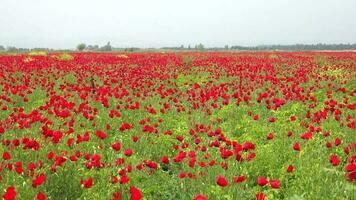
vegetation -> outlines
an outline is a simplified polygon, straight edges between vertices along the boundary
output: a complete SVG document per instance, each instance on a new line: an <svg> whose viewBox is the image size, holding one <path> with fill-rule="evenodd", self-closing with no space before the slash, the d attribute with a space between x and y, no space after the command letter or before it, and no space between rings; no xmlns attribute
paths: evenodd
<svg viewBox="0 0 356 200"><path fill-rule="evenodd" d="M286 45L270 45L248 46L244 46L232 45L230 48L228 44L223 47L211 47L207 48L201 43L194 46L192 49L190 45L186 47L183 45L176 47L163 47L158 49L156 48L150 48L128 47L122 48L116 47L112 47L109 41L105 46L93 45L87 45L83 43L78 45L75 50L81 51L96 52L120 51L131 52L144 52L151 51L149 52L168 51L214 51L212 52L221 51L221 52L228 51L345 51L356 50L356 44L316 44L308 45L304 44ZM4 51L9 52L20 52L41 51L45 51L49 52L54 51L74 51L70 49L63 50L59 50L46 48L35 48L31 49L27 48L18 48L10 46L6 48L0 45L0 52Z"/></svg>
<svg viewBox="0 0 356 200"><path fill-rule="evenodd" d="M86 48L86 44L82 43L81 43L77 45L77 49L78 51L82 51Z"/></svg>
<svg viewBox="0 0 356 200"><path fill-rule="evenodd" d="M0 55L0 197L6 200L21 199L133 199L193 199L197 200L274 199L354 199L356 192L356 115L355 80L356 52L302 52L286 53L282 52L198 53L71 53L61 53Z"/></svg>

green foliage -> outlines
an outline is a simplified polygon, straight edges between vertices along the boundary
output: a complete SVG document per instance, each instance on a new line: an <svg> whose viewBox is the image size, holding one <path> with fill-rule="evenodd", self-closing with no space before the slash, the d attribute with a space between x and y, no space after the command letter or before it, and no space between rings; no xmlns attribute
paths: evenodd
<svg viewBox="0 0 356 200"><path fill-rule="evenodd" d="M206 83L209 79L210 74L206 72L200 72L194 75L190 74L189 75L179 74L176 80L177 85L180 87L188 87L188 84L193 84L195 83L202 84Z"/></svg>
<svg viewBox="0 0 356 200"><path fill-rule="evenodd" d="M159 96L133 95L118 98L110 93L106 95L89 93L86 100L79 99L81 87L90 85L92 79L98 87L109 87L106 78L86 73L84 77L74 71L59 75L58 80L47 79L53 82L54 93L75 104L71 117L65 119L54 116L52 110L38 109L46 105L50 98L41 87L31 90L32 94L25 94L29 101L25 103L20 95L14 94L11 98L12 102L1 101L2 105L7 105L9 109L0 112L0 119L14 128L0 136L3 141L11 141L15 138L35 138L41 145L40 150L24 150L22 142L18 148L3 145L0 149L0 156L7 149L15 159L11 163L20 160L25 167L31 162L41 159L46 167L34 169L35 174L46 173L47 181L36 189L31 186L31 182L34 178L25 173L18 175L12 170L1 171L0 192L4 191L8 185L16 185L18 189L18 199L34 199L38 191L45 193L49 200L54 199L110 199L112 192L122 192L122 199L130 199L129 187L134 185L141 190L145 199L192 199L198 194L203 194L209 199L219 200L254 199L259 191L267 195L267 199L289 199L293 200L316 199L353 199L356 193L356 186L346 180L344 167L347 161L344 151L344 145L354 142L356 138L349 127L342 125L331 117L318 123L312 124L332 133L328 138L315 132L311 140L303 140L299 137L309 129L300 125L311 120L305 118L307 111L315 112L323 110L326 106L324 102L329 99L326 89L311 90L310 95L318 100L314 108L309 108L311 100L299 101L289 100L286 104L275 110L266 108L266 102L257 103L256 98L265 89L258 89L251 92L251 101L247 103L243 101L237 106L232 94L239 91L239 87L224 89L221 84L235 83L239 78L226 76L225 71L219 70L221 77L215 80L210 71L200 70L204 67L192 67L193 57L183 57L183 63L190 67L182 71L169 87L184 94L193 88L196 82L206 92L214 86L220 89L214 91L230 94L230 103L225 105L221 96L217 95L216 101L211 98L195 109L186 97L180 98L178 103ZM241 153L244 159L252 152L257 156L251 161L238 162L233 155L230 159L223 159L219 150L223 148L234 150L232 146L223 143L219 136L208 137L206 132L195 131L201 140L201 144L195 144L194 138L190 135L190 129L195 130L197 125L211 126L208 130L220 129L227 140L234 140L241 144L249 141L255 144L256 150ZM68 131L65 125L73 118L74 133L63 135L62 142L56 145L52 144L51 137L44 138L40 122L34 123L27 129L20 129L18 123L10 121L19 116L28 121L27 114L37 109L41 115L53 123L47 125L53 130ZM77 150L89 155L100 154L105 167L86 169L87 160L83 154L76 163L69 160L69 156L75 154ZM120 170L125 169L129 163L135 172L127 173L131 181L127 184L112 184L108 179L112 176L118 176ZM176 163L172 160L180 151L197 152L197 162L195 167L188 167L189 156L181 163ZM47 155L51 150L57 155L63 155L67 161L53 172L48 168L53 165L54 160L47 159ZM97 110L93 120L87 120L79 110L79 105L84 102ZM274 189L269 185L262 187L257 185L258 176L265 176L268 180L279 179L281 189ZM91 140L79 143L74 142L73 147L66 145L69 139L76 139L85 132L89 132ZM150 159L157 163L157 169L150 171L146 165L140 171L136 166ZM141 119L148 119L145 125L156 126L159 134L143 132ZM333 167L328 159L331 153L340 155L342 165ZM334 141L337 136L343 139L342 145L331 149L325 148L325 143ZM216 175L224 175L230 184L223 188L216 184ZM84 189L80 184L80 179L94 178L94 187ZM13 78L21 81L13 83L20 87L25 74L21 70L13 73ZM233 184L233 177L241 175L248 177L244 183ZM120 131L119 128L123 122L133 123L133 129ZM317 75L342 76L346 73L336 70ZM107 134L106 140L101 140L95 135L95 131L101 129ZM342 92L334 92L332 98L341 102L345 96ZM117 141L121 142L123 148L119 151L114 151L110 146ZM354 89L355 80L350 80L345 86L347 93ZM135 102L140 102L140 108L135 110L123 108ZM60 60L73 60L73 55L65 53L58 56ZM314 83L306 82L297 86L307 91ZM121 116L112 118L107 114L112 110L118 110ZM80 92L65 92L59 89L71 86ZM182 173L197 175L194 179L187 177L181 179L177 177ZM127 148L132 148L134 154L130 157L126 157L123 152ZM115 165L116 159L125 157L126 163L120 166ZM162 156L169 156L171 163L166 165L160 161ZM297 142L301 142L301 151L294 151L292 145ZM160 112L164 102L171 106L164 114ZM261 88L274 88L273 82L265 82ZM217 149L209 144L217 140L223 144ZM217 161L214 166L199 166L200 162L207 164L212 160ZM286 169L292 163L296 169L293 173L287 173ZM147 112L145 107L153 107L158 113L152 114ZM104 107L101 101L104 96L109 102L108 108ZM13 108L24 108L24 114L19 115ZM283 91L277 91L273 97L283 98ZM267 133L274 133L274 140L266 140ZM344 115L356 116L351 109L345 111ZM183 105L187 111L177 112L178 105ZM225 162L230 168L226 171L220 166ZM132 92L132 85L125 85L119 89L126 88ZM276 122L269 123L270 116L276 117ZM273 53L268 59L280 59ZM194 101L199 101L200 87ZM291 121L290 116L297 116L297 121ZM134 143L133 136L139 136L139 140ZM179 142L176 136L183 136L183 141ZM117 55L122 60L130 56ZM252 119L255 114L260 115L258 120ZM173 135L164 135L167 130L171 131ZM282 70L284 65L279 65L275 69ZM204 110L208 108L212 111L209 115ZM241 82L247 85L249 80L245 79ZM349 102L354 102L355 98L350 96ZM288 130L294 135L286 137ZM175 145L180 146L179 150L173 150ZM206 151L200 150L203 145L207 147ZM320 85L328 85L322 79ZM219 107L213 108L212 103L216 103ZM183 149L182 143L190 144ZM111 124L111 129L106 129L107 124ZM326 64L320 59L319 65ZM204 170L205 176L199 176ZM179 96L175 93L172 98ZM131 68L137 67L134 63Z"/></svg>
<svg viewBox="0 0 356 200"><path fill-rule="evenodd" d="M191 66L194 60L193 57L189 56L183 56L182 61L185 66Z"/></svg>
<svg viewBox="0 0 356 200"><path fill-rule="evenodd" d="M31 51L31 52L27 54L30 56L47 56L47 52L45 51Z"/></svg>
<svg viewBox="0 0 356 200"><path fill-rule="evenodd" d="M48 175L47 177L45 189L46 193L49 197L51 199L62 199L64 200L79 199L84 191L83 190L80 185L80 180L78 176L77 171L69 168L61 168L63 169L58 169L56 173Z"/></svg>
<svg viewBox="0 0 356 200"><path fill-rule="evenodd" d="M68 60L73 60L74 58L71 54L67 53L63 53L61 54L60 54L58 58L60 59L58 60L70 61Z"/></svg>
<svg viewBox="0 0 356 200"><path fill-rule="evenodd" d="M82 43L81 43L77 45L77 49L78 51L82 51L86 48L86 44Z"/></svg>

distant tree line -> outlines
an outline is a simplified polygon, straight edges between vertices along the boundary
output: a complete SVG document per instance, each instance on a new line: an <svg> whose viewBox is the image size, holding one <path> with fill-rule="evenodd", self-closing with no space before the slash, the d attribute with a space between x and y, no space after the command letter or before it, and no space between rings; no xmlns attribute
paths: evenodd
<svg viewBox="0 0 356 200"><path fill-rule="evenodd" d="M4 46L0 45L0 52L22 52L39 51L55 51L54 49L44 48L18 48L13 46L9 46L5 48Z"/></svg>
<svg viewBox="0 0 356 200"><path fill-rule="evenodd" d="M85 43L81 43L76 46L76 51L95 52L125 51L126 52L152 51L273 51L277 50L282 51L319 51L328 50L333 51L352 50L356 50L356 44L321 44L323 43L315 44L305 44L283 45L270 45L248 46L239 46L235 45L230 47L227 44L223 47L211 47L207 48L202 44L200 43L192 47L189 45L186 47L183 45L176 47L163 47L158 49L156 48L140 48L136 47L120 48L116 48L111 46L109 41L105 46L93 45L86 45ZM60 51L55 49L45 48L19 48L12 46L5 47L0 44L0 52L19 52L42 51ZM61 51L74 51L67 48L67 50L59 50Z"/></svg>
<svg viewBox="0 0 356 200"><path fill-rule="evenodd" d="M182 45L179 47L163 47L159 49L163 50L179 51L185 50L190 51L196 50L194 51L203 51L207 50L203 44L201 43L200 43L196 45L192 48L189 44L188 47L184 47L184 45Z"/></svg>
<svg viewBox="0 0 356 200"><path fill-rule="evenodd" d="M100 52L98 51L112 51L112 45L111 47L110 42L107 43L107 44L101 47L100 47L97 45L88 45L88 46L84 43L82 43L78 44L76 50L81 51Z"/></svg>
<svg viewBox="0 0 356 200"><path fill-rule="evenodd" d="M284 45L264 45L248 47L244 46L231 46L230 50L235 50L256 51L268 51L272 50L291 51L313 51L332 50L336 51L341 50L356 50L356 43L354 44L324 44L320 43L318 44L304 44Z"/></svg>
<svg viewBox="0 0 356 200"><path fill-rule="evenodd" d="M205 48L203 44L195 45L195 47L191 49L189 45L186 49L182 44L180 47L165 47L161 48L162 50L181 51L273 51L277 50L284 51L319 51L328 50L332 51L351 50L356 50L356 43L354 44L324 44L321 43L317 44L305 44L283 45L270 45L248 46L234 46L228 47L230 46L226 45L223 47L217 47Z"/></svg>

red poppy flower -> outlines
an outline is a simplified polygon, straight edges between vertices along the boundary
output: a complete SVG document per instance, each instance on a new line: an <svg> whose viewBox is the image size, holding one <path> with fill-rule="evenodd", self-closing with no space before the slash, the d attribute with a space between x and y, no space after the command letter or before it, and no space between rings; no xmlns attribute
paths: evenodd
<svg viewBox="0 0 356 200"><path fill-rule="evenodd" d="M269 133L267 136L267 140L272 140L274 137L273 133Z"/></svg>
<svg viewBox="0 0 356 200"><path fill-rule="evenodd" d="M225 179L226 178L220 175L217 177L217 184L222 187L226 187L228 185L228 181Z"/></svg>
<svg viewBox="0 0 356 200"><path fill-rule="evenodd" d="M351 163L347 165L346 168L347 173L346 174L347 179L352 182L356 184L356 163Z"/></svg>
<svg viewBox="0 0 356 200"><path fill-rule="evenodd" d="M185 172L180 172L178 177L181 179L185 178L186 176Z"/></svg>
<svg viewBox="0 0 356 200"><path fill-rule="evenodd" d="M194 200L207 200L207 198L201 194L197 194L199 195L195 196Z"/></svg>
<svg viewBox="0 0 356 200"><path fill-rule="evenodd" d="M256 200L265 200L266 196L264 193L257 193L256 196Z"/></svg>
<svg viewBox="0 0 356 200"><path fill-rule="evenodd" d="M37 200L46 200L47 199L45 195L41 192L40 191L37 195Z"/></svg>
<svg viewBox="0 0 356 200"><path fill-rule="evenodd" d="M104 140L106 138L106 134L102 131L101 130L97 130L96 132L96 136L101 139Z"/></svg>
<svg viewBox="0 0 356 200"><path fill-rule="evenodd" d="M239 177L234 177L233 182L236 184L244 182L246 179L246 177L244 176L237 176Z"/></svg>
<svg viewBox="0 0 356 200"><path fill-rule="evenodd" d="M277 189L281 188L280 187L279 184L279 180L270 180L270 184L272 188Z"/></svg>
<svg viewBox="0 0 356 200"><path fill-rule="evenodd" d="M41 185L45 182L46 178L46 177L43 173L41 174L35 178L32 182L32 187L36 188L36 187Z"/></svg>
<svg viewBox="0 0 356 200"><path fill-rule="evenodd" d="M289 165L287 169L287 172L290 173L294 171L294 169L293 165Z"/></svg>
<svg viewBox="0 0 356 200"><path fill-rule="evenodd" d="M273 117L270 117L269 120L269 122L273 123L277 120Z"/></svg>
<svg viewBox="0 0 356 200"><path fill-rule="evenodd" d="M289 136L290 138L293 134L293 132L289 131L287 133L288 138Z"/></svg>
<svg viewBox="0 0 356 200"><path fill-rule="evenodd" d="M167 156L162 156L161 158L161 162L167 164L169 164L169 160Z"/></svg>
<svg viewBox="0 0 356 200"><path fill-rule="evenodd" d="M14 187L12 186L11 186L6 189L4 194L3 195L3 199L6 200L15 200L16 196L16 192Z"/></svg>
<svg viewBox="0 0 356 200"><path fill-rule="evenodd" d="M112 147L115 151L119 151L121 148L121 144L119 141L115 143L112 145Z"/></svg>
<svg viewBox="0 0 356 200"><path fill-rule="evenodd" d="M11 158L11 156L9 152L5 151L3 154L2 158L4 159L2 160L10 160Z"/></svg>
<svg viewBox="0 0 356 200"><path fill-rule="evenodd" d="M343 141L339 138L336 138L334 143L335 143L336 146L339 146L342 142Z"/></svg>
<svg viewBox="0 0 356 200"><path fill-rule="evenodd" d="M127 149L124 151L124 155L128 156L129 158L133 153L132 149Z"/></svg>
<svg viewBox="0 0 356 200"><path fill-rule="evenodd" d="M326 147L330 149L331 147L332 149L332 143L330 142L326 142Z"/></svg>
<svg viewBox="0 0 356 200"><path fill-rule="evenodd" d="M296 143L293 145L293 149L296 151L300 151L300 143L298 143L300 142Z"/></svg>
<svg viewBox="0 0 356 200"><path fill-rule="evenodd" d="M134 186L131 186L130 189L131 196L131 200L140 200L142 199L142 195L140 190Z"/></svg>
<svg viewBox="0 0 356 200"><path fill-rule="evenodd" d="M338 158L335 154L332 154L330 157L330 163L334 166L338 166L340 164L340 160Z"/></svg>
<svg viewBox="0 0 356 200"><path fill-rule="evenodd" d="M92 178L88 178L87 180L80 180L81 185L85 188L91 188L92 187L94 183Z"/></svg>
<svg viewBox="0 0 356 200"><path fill-rule="evenodd" d="M268 184L268 181L269 180L265 179L265 177L261 176L259 177L258 177L257 181L259 186L266 186L264 185Z"/></svg>
<svg viewBox="0 0 356 200"><path fill-rule="evenodd" d="M121 193L119 192L114 192L112 196L111 200L120 200L121 198Z"/></svg>
<svg viewBox="0 0 356 200"><path fill-rule="evenodd" d="M120 177L120 184L127 184L129 181L129 177L124 175Z"/></svg>

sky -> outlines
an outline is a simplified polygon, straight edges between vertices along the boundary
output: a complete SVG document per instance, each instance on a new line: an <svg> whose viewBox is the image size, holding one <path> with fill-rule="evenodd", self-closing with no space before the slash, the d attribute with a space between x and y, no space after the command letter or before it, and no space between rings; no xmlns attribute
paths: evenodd
<svg viewBox="0 0 356 200"><path fill-rule="evenodd" d="M230 45L244 45L248 46L278 44L291 44L302 43L306 44L319 43L356 43L356 0L94 0L0 0L0 45L21 47L26 48L43 47L64 49L73 48L80 43L104 45L109 41L113 47L141 47L186 46L201 43L208 47Z"/></svg>

